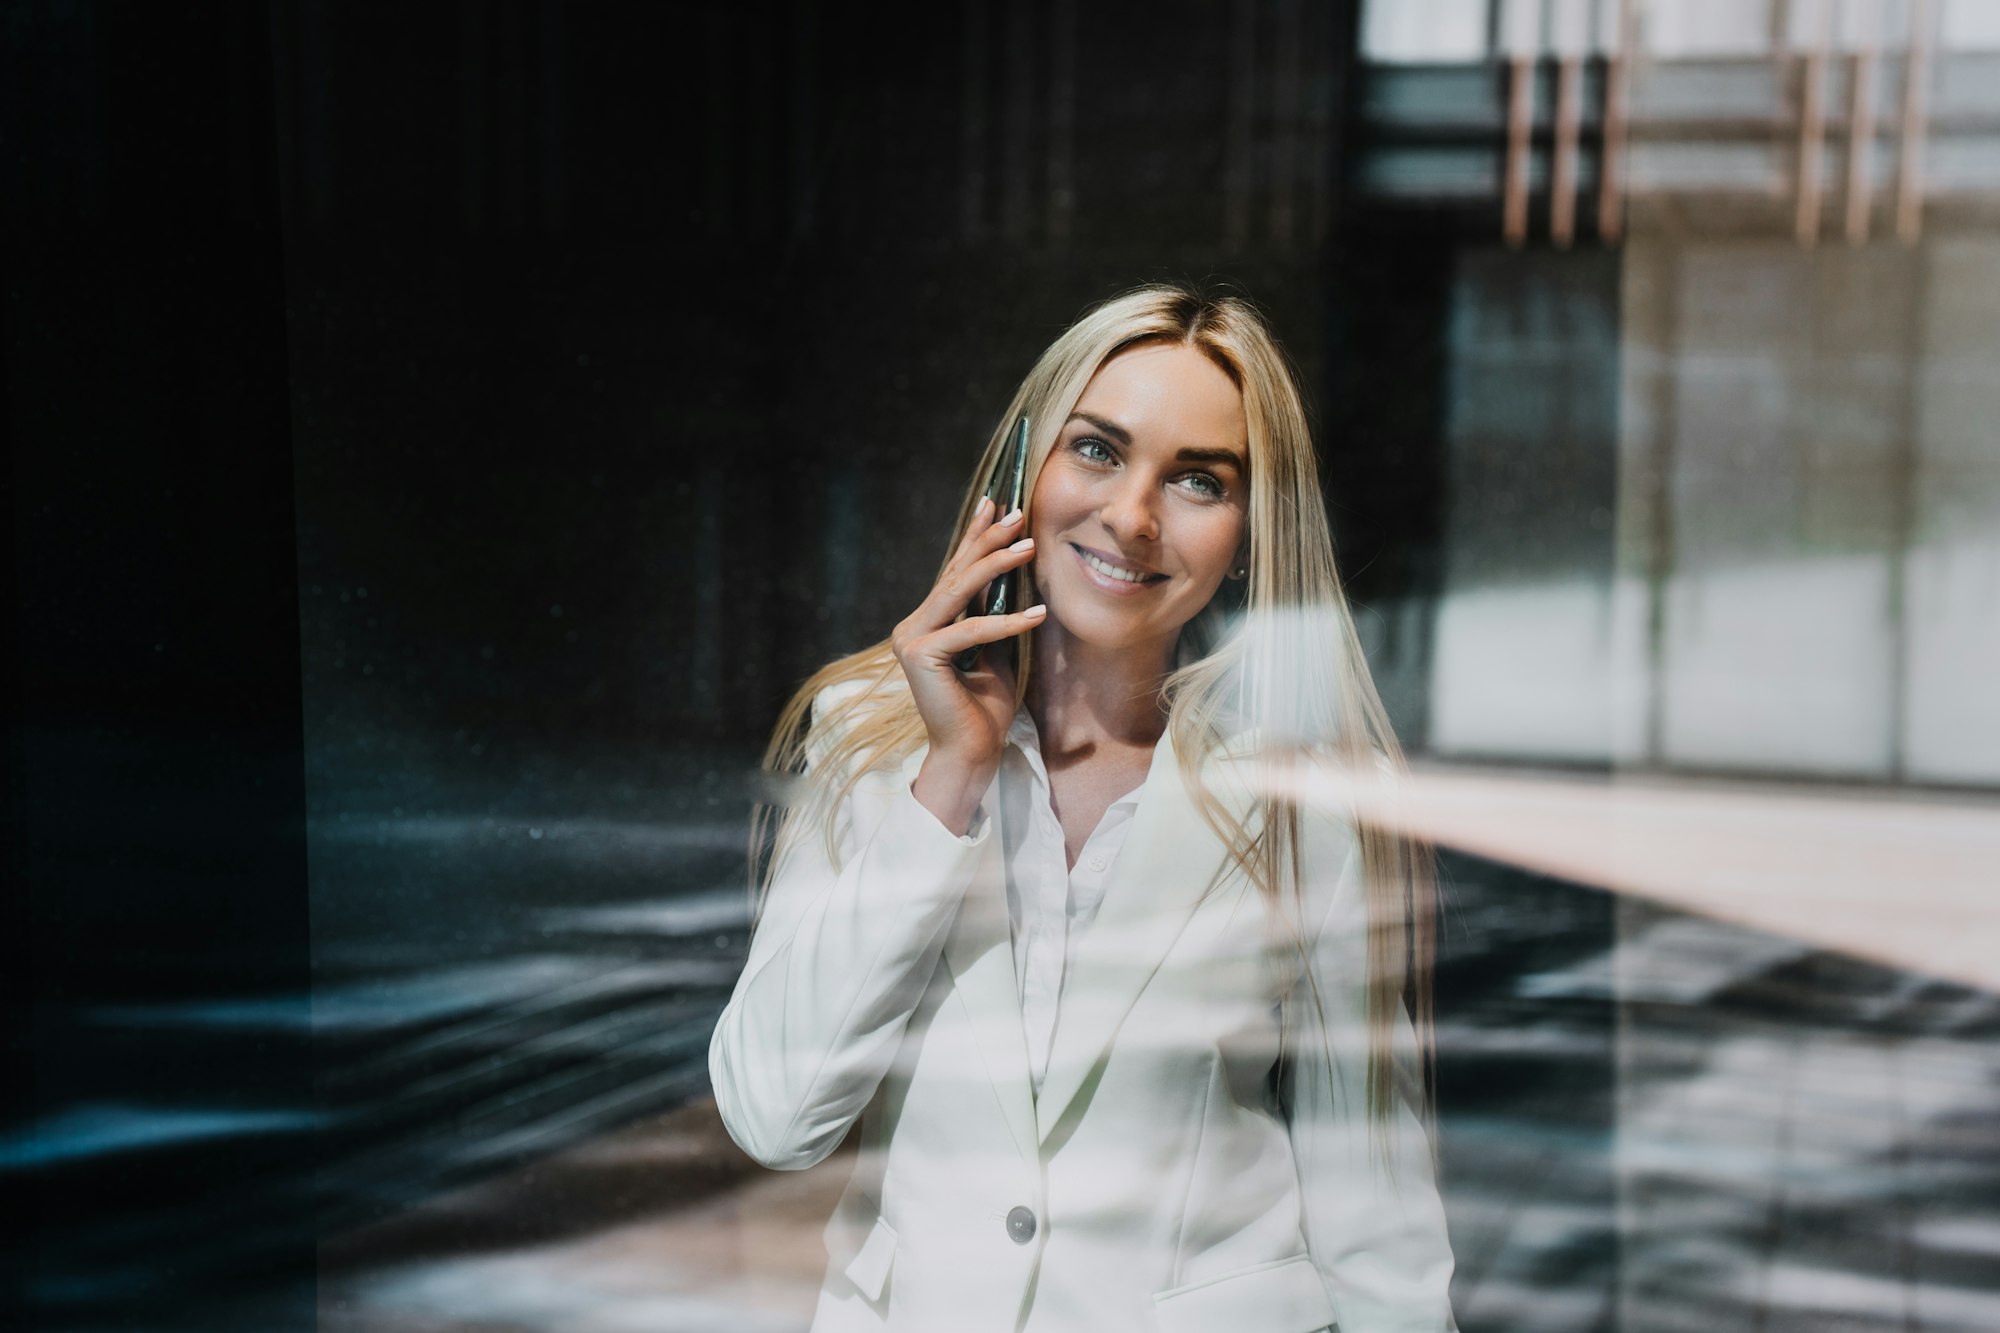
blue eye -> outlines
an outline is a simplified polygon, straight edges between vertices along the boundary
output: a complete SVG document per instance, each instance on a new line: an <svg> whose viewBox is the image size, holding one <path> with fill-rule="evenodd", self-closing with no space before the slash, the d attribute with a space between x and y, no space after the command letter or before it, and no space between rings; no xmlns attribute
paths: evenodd
<svg viewBox="0 0 2000 1333"><path fill-rule="evenodd" d="M1209 471L1193 471L1173 478L1173 484L1178 485L1203 502L1223 501L1229 498L1229 488L1220 477ZM1111 467L1122 466L1116 451L1102 439L1090 436L1080 436L1068 442L1066 447L1078 460L1092 467Z"/></svg>

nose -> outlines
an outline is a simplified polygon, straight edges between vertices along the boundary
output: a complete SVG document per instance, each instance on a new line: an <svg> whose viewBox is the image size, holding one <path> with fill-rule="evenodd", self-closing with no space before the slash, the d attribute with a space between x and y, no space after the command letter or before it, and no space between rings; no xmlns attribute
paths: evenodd
<svg viewBox="0 0 2000 1333"><path fill-rule="evenodd" d="M1122 542L1135 544L1157 540L1159 536L1159 521L1156 507L1157 491L1148 479L1138 475L1139 469L1130 469L1125 476L1119 479L1100 510L1100 517L1110 531Z"/></svg>

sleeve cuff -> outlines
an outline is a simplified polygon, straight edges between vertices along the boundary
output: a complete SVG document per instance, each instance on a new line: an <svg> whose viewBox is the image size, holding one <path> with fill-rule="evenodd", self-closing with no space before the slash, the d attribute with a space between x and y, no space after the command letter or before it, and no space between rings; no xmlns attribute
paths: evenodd
<svg viewBox="0 0 2000 1333"><path fill-rule="evenodd" d="M978 847L985 842L991 832L992 824L987 808L990 791L982 797L974 812L968 832L963 835L955 834L914 796L912 781L905 781L896 799L898 804L907 806L906 815L935 833L937 839L950 845L954 850Z"/></svg>

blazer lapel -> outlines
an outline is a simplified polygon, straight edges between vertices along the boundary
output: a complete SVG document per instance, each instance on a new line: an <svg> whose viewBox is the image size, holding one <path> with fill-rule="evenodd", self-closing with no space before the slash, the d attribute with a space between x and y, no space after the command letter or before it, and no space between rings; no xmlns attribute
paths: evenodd
<svg viewBox="0 0 2000 1333"><path fill-rule="evenodd" d="M1087 1080L1138 997L1204 897L1226 868L1226 850L1195 804L1182 779L1170 731L1158 742L1129 835L1114 867L1097 918L1072 946L1074 961L1063 990L1049 1064L1035 1109L1038 1142L1044 1142Z"/></svg>
<svg viewBox="0 0 2000 1333"><path fill-rule="evenodd" d="M991 832L943 948L944 959L973 1028L978 1053L1018 1149L1031 1164L1039 1159L1026 1044L1013 956L1000 832L997 825ZM921 748L902 766L905 781L913 780L926 751Z"/></svg>

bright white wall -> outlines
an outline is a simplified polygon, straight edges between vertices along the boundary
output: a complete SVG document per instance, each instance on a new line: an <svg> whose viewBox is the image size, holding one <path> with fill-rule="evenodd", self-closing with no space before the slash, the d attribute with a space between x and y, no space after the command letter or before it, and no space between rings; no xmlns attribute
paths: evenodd
<svg viewBox="0 0 2000 1333"><path fill-rule="evenodd" d="M1578 461L1560 442L1574 424L1588 335L1562 320L1556 286L1469 264L1452 329L1446 586L1433 614L1427 745L1440 754L2000 786L2000 237L1933 240L1914 253L1892 245L1807 252L1777 240L1635 241L1626 248L1619 337L1618 545L1614 571L1567 537L1581 533L1588 496L1546 482ZM1494 520L1496 500L1517 505L1518 520Z"/></svg>
<svg viewBox="0 0 2000 1333"><path fill-rule="evenodd" d="M1954 782L2000 783L2000 372L2000 239L1966 238L1938 242L1930 249L1920 338L1924 359L1915 405L1914 541L1902 574L1908 652L1904 681L1904 760L1911 777Z"/></svg>
<svg viewBox="0 0 2000 1333"><path fill-rule="evenodd" d="M1430 746L1441 753L1592 762L1609 758L1612 722L1611 593L1607 583L1581 578L1527 584L1494 586L1449 592L1441 601L1434 627Z"/></svg>
<svg viewBox="0 0 2000 1333"><path fill-rule="evenodd" d="M1488 0L1370 0L1364 11L1360 36L1363 54L1369 60L1385 63L1450 63L1479 61L1487 57L1487 24Z"/></svg>
<svg viewBox="0 0 2000 1333"><path fill-rule="evenodd" d="M1724 768L1866 778L1887 777L1891 755L1893 633L1888 617L1889 562L1885 553L1867 552L1703 569L1671 580L1667 586L1662 709L1662 758L1669 767Z"/></svg>
<svg viewBox="0 0 2000 1333"><path fill-rule="evenodd" d="M1851 51L1868 44L1889 52L1903 47L1910 30L1913 0L1639 0L1635 10L1638 42L1655 57L1669 60L1752 58L1770 55L1774 48L1802 51L1817 45L1823 31L1832 50ZM1362 17L1362 48L1367 59L1389 64L1467 63L1488 58L1488 24L1493 26L1501 53L1530 55L1583 50L1604 51L1614 47L1620 0L1369 0ZM2000 51L2000 0L1931 0L1928 11L1940 48L1959 51Z"/></svg>

